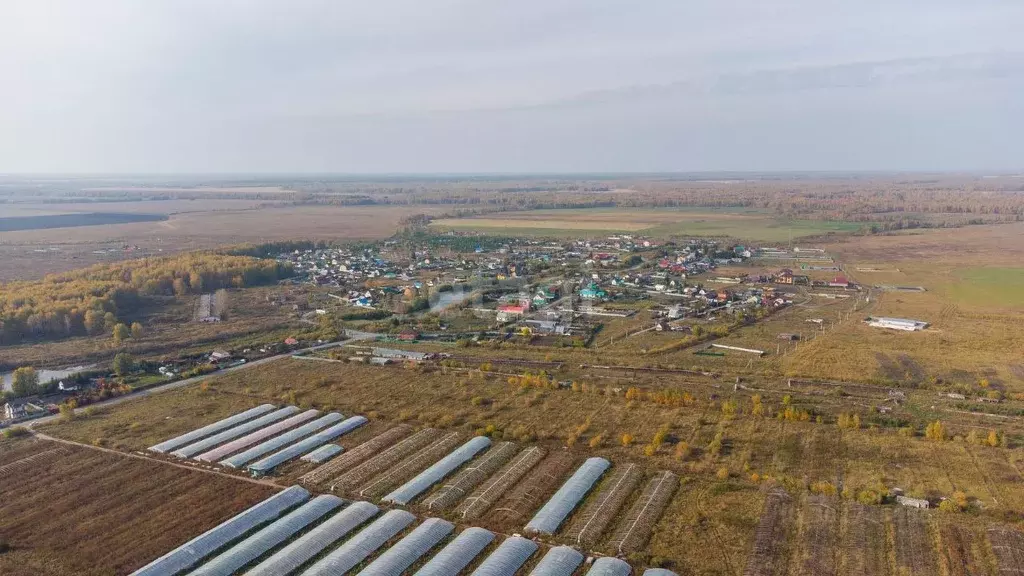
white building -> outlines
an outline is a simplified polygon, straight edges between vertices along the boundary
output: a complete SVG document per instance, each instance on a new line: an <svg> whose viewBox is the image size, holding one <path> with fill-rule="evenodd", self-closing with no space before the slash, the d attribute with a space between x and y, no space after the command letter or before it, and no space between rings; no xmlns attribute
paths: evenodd
<svg viewBox="0 0 1024 576"><path fill-rule="evenodd" d="M930 324L927 322L910 319L883 317L871 317L866 321L868 325L873 327L909 331L919 331L924 329Z"/></svg>

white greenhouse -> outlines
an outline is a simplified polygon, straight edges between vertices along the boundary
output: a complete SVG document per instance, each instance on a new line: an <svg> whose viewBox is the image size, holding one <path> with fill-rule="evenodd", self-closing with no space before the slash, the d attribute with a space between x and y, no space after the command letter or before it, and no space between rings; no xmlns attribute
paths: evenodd
<svg viewBox="0 0 1024 576"><path fill-rule="evenodd" d="M285 511L309 499L311 493L298 486L292 486L259 503L164 555L136 571L132 576L173 576L191 568L205 558L255 528L275 519Z"/></svg>
<svg viewBox="0 0 1024 576"><path fill-rule="evenodd" d="M598 457L593 457L587 459L545 504L525 526L525 531L546 534L553 534L565 519L586 495L603 474L611 465L608 460Z"/></svg>
<svg viewBox="0 0 1024 576"><path fill-rule="evenodd" d="M147 448L152 452L165 453L230 427L274 410L275 406L271 404L264 404L237 414L184 434Z"/></svg>
<svg viewBox="0 0 1024 576"><path fill-rule="evenodd" d="M247 572L246 576L278 576L291 573L349 534L356 528L375 516L379 511L378 507L368 501L355 502L287 545Z"/></svg>

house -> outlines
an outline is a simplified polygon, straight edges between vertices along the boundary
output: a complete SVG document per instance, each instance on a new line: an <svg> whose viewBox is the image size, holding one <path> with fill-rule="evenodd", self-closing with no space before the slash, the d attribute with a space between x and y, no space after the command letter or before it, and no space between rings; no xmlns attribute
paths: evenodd
<svg viewBox="0 0 1024 576"><path fill-rule="evenodd" d="M497 308L497 322L506 322L513 321L523 316L527 310L526 307L518 304L507 304L501 305Z"/></svg>
<svg viewBox="0 0 1024 576"><path fill-rule="evenodd" d="M606 297L607 293L599 287L598 287L596 283L591 282L588 286L580 290L579 294L582 299L602 299Z"/></svg>
<svg viewBox="0 0 1024 576"><path fill-rule="evenodd" d="M844 288L848 288L850 284L849 280L845 276L841 275L837 275L828 285L829 287Z"/></svg>
<svg viewBox="0 0 1024 576"><path fill-rule="evenodd" d="M931 506L929 500L923 499L913 498L901 495L896 495L896 502L901 505L904 506L922 509L927 509Z"/></svg>
<svg viewBox="0 0 1024 576"><path fill-rule="evenodd" d="M409 328L405 328L398 333L397 339L401 341L414 341L419 339L420 335L418 331Z"/></svg>
<svg viewBox="0 0 1024 576"><path fill-rule="evenodd" d="M4 406L4 419L8 420L12 420L24 417L28 414L27 406L29 402L25 399L18 399L7 402Z"/></svg>
<svg viewBox="0 0 1024 576"><path fill-rule="evenodd" d="M783 284L794 284L794 277L793 273L791 269L781 269L775 276L775 282Z"/></svg>
<svg viewBox="0 0 1024 576"><path fill-rule="evenodd" d="M227 352L218 350L212 352L209 356L209 361L212 363L216 363L227 360L231 358L231 354Z"/></svg>

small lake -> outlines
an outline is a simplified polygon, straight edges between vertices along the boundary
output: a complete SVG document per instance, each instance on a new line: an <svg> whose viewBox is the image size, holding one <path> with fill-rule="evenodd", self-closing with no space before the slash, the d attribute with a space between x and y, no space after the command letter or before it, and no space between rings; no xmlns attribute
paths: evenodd
<svg viewBox="0 0 1024 576"><path fill-rule="evenodd" d="M64 378L76 373L95 368L95 365L89 365L87 366L76 366L58 370L53 370L41 369L37 370L40 384L43 384L52 380ZM2 378L2 390L10 390L13 378L13 371L0 374Z"/></svg>
<svg viewBox="0 0 1024 576"><path fill-rule="evenodd" d="M473 290L453 290L432 294L430 298L431 302L430 312L438 312L450 306L461 303L471 296Z"/></svg>

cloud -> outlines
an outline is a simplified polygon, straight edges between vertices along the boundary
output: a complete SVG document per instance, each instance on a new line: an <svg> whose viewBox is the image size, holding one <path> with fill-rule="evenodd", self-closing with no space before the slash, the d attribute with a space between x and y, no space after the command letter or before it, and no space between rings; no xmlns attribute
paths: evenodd
<svg viewBox="0 0 1024 576"><path fill-rule="evenodd" d="M0 5L0 127L0 171L401 171L730 169L898 167L989 167L1019 156L1019 146L1005 137L1024 122L1014 95L1024 77L1024 39L1015 28L1024 16L1024 3L1012 0L981 0L966 8L958 0L867 0L855 3L844 0L723 0L712 2L579 0L484 3L467 0L330 1L202 0L11 0ZM906 146L876 154L857 152L856 144L881 149L863 134L865 128ZM951 144L934 136L958 131L974 140ZM784 136L790 131L815 140L815 147Z"/></svg>

